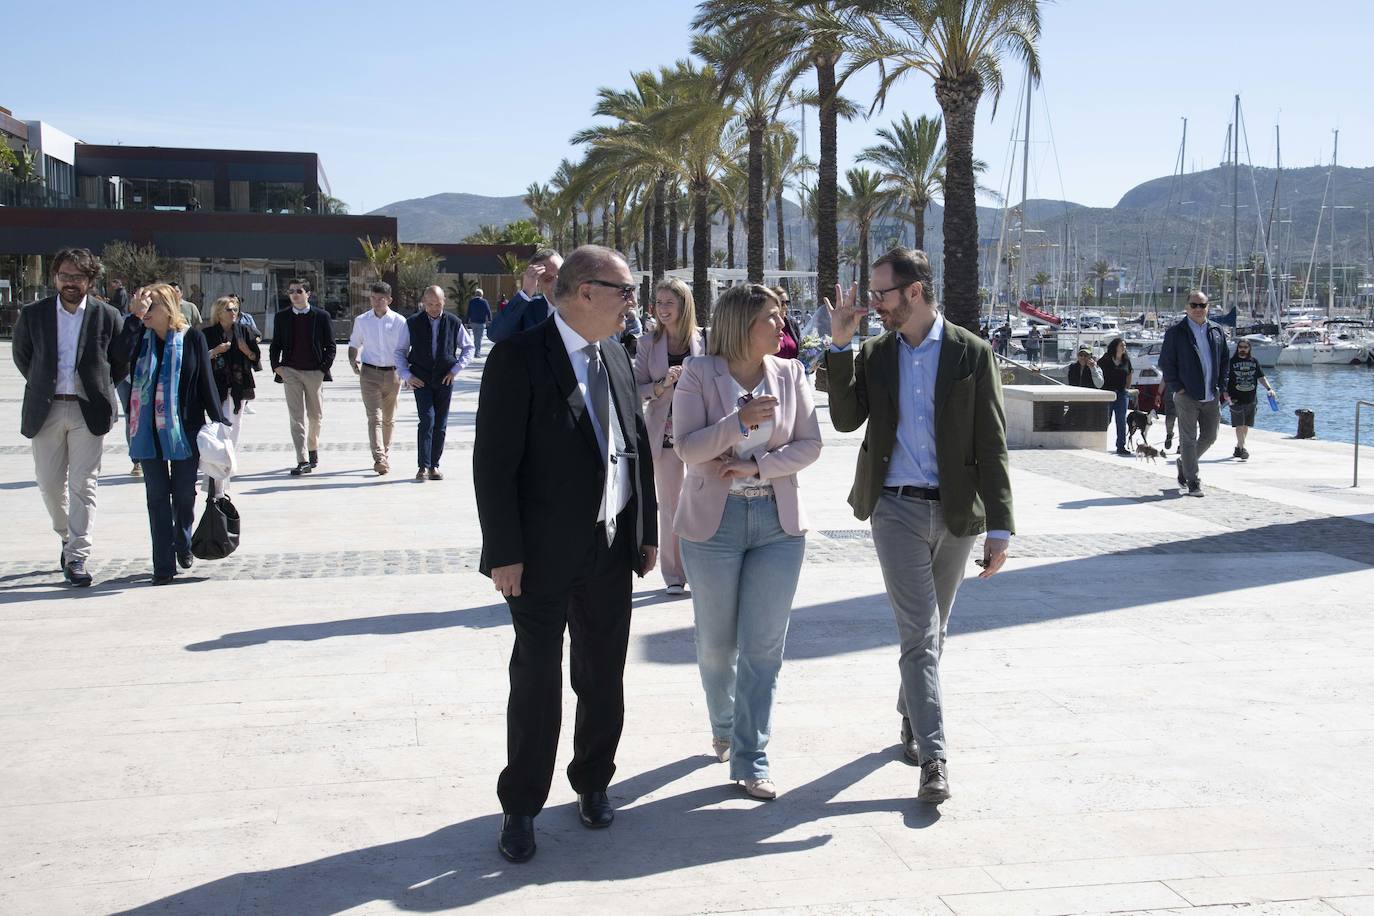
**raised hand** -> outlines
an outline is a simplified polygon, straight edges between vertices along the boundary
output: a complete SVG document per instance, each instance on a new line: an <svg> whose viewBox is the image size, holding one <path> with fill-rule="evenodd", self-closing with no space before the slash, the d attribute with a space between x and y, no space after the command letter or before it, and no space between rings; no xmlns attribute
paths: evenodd
<svg viewBox="0 0 1374 916"><path fill-rule="evenodd" d="M522 276L521 285L521 289L529 296L533 297L537 291L539 282L545 271L545 265L541 264L532 264L527 267Z"/></svg>
<svg viewBox="0 0 1374 916"><path fill-rule="evenodd" d="M859 328L860 324L869 312L868 303L857 303L858 293L858 285L856 281L846 292L841 284L836 284L834 306L829 299L822 298L822 305L828 309L831 321L832 341L838 346L847 346Z"/></svg>

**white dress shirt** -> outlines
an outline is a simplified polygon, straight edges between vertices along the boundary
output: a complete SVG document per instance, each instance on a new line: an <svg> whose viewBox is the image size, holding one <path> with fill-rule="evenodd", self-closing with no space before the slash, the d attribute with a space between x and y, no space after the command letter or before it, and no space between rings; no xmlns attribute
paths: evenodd
<svg viewBox="0 0 1374 916"><path fill-rule="evenodd" d="M771 418L760 423L756 429L750 429L746 437L733 447L734 454L740 460L749 461L768 451L768 444L774 430L775 424ZM756 475L742 478L733 478L731 484L731 492L738 492L749 488L767 485L769 483ZM767 375L750 393L755 398L770 394L767 387ZM743 387L735 383L738 390L737 399L746 393Z"/></svg>
<svg viewBox="0 0 1374 916"><path fill-rule="evenodd" d="M358 361L384 368L392 366L399 341L399 335L405 327L405 318L389 309L380 317L370 309L355 319L349 341L349 347L358 350Z"/></svg>
<svg viewBox="0 0 1374 916"><path fill-rule="evenodd" d="M554 311L554 319L568 354L579 390L586 405L586 414L590 420L603 455L612 466L614 473L607 474L607 481L597 521L604 522L618 515L628 503L631 493L630 463L627 459L618 457L612 463L607 453L607 433L602 428L593 408L588 385L588 359L584 349L590 342L584 339L564 321L561 315ZM613 393L608 391L608 405L614 413L617 409ZM607 381L609 387L609 369L605 368ZM605 356L603 351L602 358L604 368Z"/></svg>
<svg viewBox="0 0 1374 916"><path fill-rule="evenodd" d="M59 296L55 305L57 318L58 344L58 364L56 394L76 395L79 381L76 374L76 365L78 345L87 305L87 298L83 296L74 313L68 312Z"/></svg>

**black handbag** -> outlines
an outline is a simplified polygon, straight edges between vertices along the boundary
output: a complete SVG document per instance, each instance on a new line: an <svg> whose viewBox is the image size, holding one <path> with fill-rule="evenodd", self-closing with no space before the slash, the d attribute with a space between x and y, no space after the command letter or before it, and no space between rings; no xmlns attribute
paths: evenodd
<svg viewBox="0 0 1374 916"><path fill-rule="evenodd" d="M205 510L192 538L191 549L194 556L203 560L216 560L226 558L236 550L239 545L241 530L241 517L228 496L218 497L208 497Z"/></svg>

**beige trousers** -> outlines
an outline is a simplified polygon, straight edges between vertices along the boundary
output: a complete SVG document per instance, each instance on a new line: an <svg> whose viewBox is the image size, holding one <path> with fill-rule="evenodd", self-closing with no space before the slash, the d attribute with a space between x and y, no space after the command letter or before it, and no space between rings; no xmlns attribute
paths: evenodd
<svg viewBox="0 0 1374 916"><path fill-rule="evenodd" d="M98 483L103 451L103 437L90 433L77 401L54 401L46 421L32 442L37 484L52 521L53 529L67 544L65 555L68 561L87 560L91 549L91 538L96 514Z"/></svg>
<svg viewBox="0 0 1374 916"><path fill-rule="evenodd" d="M674 528L674 520L679 502L686 468L673 449L665 448L654 460L654 467L659 515L659 566L666 585L685 585L687 581L682 559L679 538Z"/></svg>
<svg viewBox="0 0 1374 916"><path fill-rule="evenodd" d="M323 415L322 385L324 373L319 370L303 371L281 365L277 370L283 380L290 421L292 438L299 464L309 461L309 452L318 450L319 438Z"/></svg>
<svg viewBox="0 0 1374 916"><path fill-rule="evenodd" d="M361 394L368 423L369 442L374 462L389 462L389 452L394 426L394 416L400 384L398 376L394 370L381 370L363 364L360 377Z"/></svg>

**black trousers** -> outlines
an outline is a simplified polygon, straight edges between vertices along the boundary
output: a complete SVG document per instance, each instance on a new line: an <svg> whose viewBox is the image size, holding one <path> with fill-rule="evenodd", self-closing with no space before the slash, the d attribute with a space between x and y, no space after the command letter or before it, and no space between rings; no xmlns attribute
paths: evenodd
<svg viewBox="0 0 1374 916"><path fill-rule="evenodd" d="M551 786L561 725L562 647L565 627L571 636L570 681L577 698L573 758L567 769L570 785L579 794L606 790L615 771L614 759L624 722L623 678L630 626L632 589L631 550L634 528L633 502L619 518L615 542L608 546L600 527L581 573L566 590L546 591L522 586L522 596L506 598L512 617L515 641L509 667L510 691L507 712L508 761L498 780L498 794L504 814L535 816L542 810Z"/></svg>

